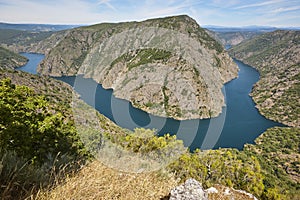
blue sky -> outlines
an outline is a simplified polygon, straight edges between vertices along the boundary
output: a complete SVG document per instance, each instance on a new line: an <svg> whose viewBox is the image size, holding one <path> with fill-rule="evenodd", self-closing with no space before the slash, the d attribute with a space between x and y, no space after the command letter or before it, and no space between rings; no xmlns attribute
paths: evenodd
<svg viewBox="0 0 300 200"><path fill-rule="evenodd" d="M0 0L0 21L14 23L40 23L63 24L92 24L104 22L139 21L143 19L183 14L186 14L192 17L201 25L239 26L256 25L261 25L282 27L293 26L300 27L300 0L48 0Z"/></svg>

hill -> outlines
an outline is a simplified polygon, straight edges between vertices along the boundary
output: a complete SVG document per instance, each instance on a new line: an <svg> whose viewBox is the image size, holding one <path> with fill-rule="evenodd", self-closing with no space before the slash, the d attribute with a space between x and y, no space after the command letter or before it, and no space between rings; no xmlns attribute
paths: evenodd
<svg viewBox="0 0 300 200"><path fill-rule="evenodd" d="M76 94L72 95L72 88L64 83L45 76L38 76L11 70L0 70L1 116L0 137L0 194L2 199L23 199L28 196L32 199L58 199L113 198L122 199L143 198L148 199L167 198L171 188L189 178L195 178L206 188L214 186L219 190L225 191L223 195L211 194L210 199L246 198L242 196L229 196L230 189L220 185L245 190L262 199L299 199L299 128L273 128L268 130L259 137L254 145L246 145L243 151L232 149L223 149L203 151L198 150L192 153L182 147L182 143L168 134L162 137L156 137L153 130L137 129L133 131L122 129L81 101ZM260 69L261 76L269 81L273 70L273 82L280 80L288 87L292 86L285 97L290 103L279 103L290 112L285 119L280 112L273 115L286 123L293 123L293 118L298 115L297 107L290 108L299 97L298 83L298 65L289 67L280 65L291 63L298 59L298 36L292 32L282 33L280 30L277 34L259 42L263 47L257 46L260 55L269 55L259 60L254 45L250 54L240 54L246 57L252 53L261 64L266 59L265 66ZM61 38L50 40L57 42L49 43L47 54L59 56L58 52L80 53L87 52L82 59L74 59L73 55L62 55L66 62L68 57L74 68L83 66L89 72L88 62L98 63L97 52L105 47L99 38L119 33L122 29L113 28L116 24L101 24L93 26L66 31ZM113 60L111 70L118 65L127 72L141 68L143 64L164 64L171 68L175 58L171 51L155 48L143 48L126 52ZM177 28L184 33L188 30L191 37L198 37L191 27L181 25L192 19L180 16L180 20L176 18L159 19L158 26ZM203 49L208 48L218 56L222 56L223 50L216 48L215 41L209 38L202 43ZM156 24L155 19L143 22L117 24L122 28L130 26L139 27L143 23ZM72 72L71 66L65 69L61 63L62 74ZM266 87L262 92L269 90L269 84L262 82L260 87ZM160 159L172 157L172 162L162 163ZM185 59L179 59L181 65L189 69ZM195 25L195 30L199 30L202 37L207 36ZM157 172L157 163L164 169ZM165 97L168 91L165 87L162 92ZM102 152L103 157L97 157L97 152ZM134 156L125 152L137 154L139 159ZM290 59L280 60L283 55ZM108 77L116 71L106 74ZM290 46L283 46L287 41ZM220 68L212 68L218 72ZM42 48L47 43L41 43ZM263 50L266 46L270 50ZM282 93L286 92L284 86ZM100 35L99 30L104 30Z"/></svg>
<svg viewBox="0 0 300 200"><path fill-rule="evenodd" d="M36 193L40 189L51 188L54 183L58 184L67 176L78 171L88 161L93 161L98 168L103 179L107 176L118 175L118 169L113 171L109 169L115 164L125 166L125 170L132 172L149 167L156 167L155 162L162 162L161 157L153 158L158 154L154 151L159 151L159 156L170 158L185 150L181 142L170 136L157 137L151 130L140 129L133 132L120 128L108 119L88 106L75 94L73 95L72 88L65 83L45 76L32 75L21 71L7 70L0 70L0 90L1 98L0 105L1 109L0 126L0 199L22 199ZM171 187L168 176L160 179L158 172L153 172L155 178L146 174L140 177L139 184L146 177L151 184L162 182L165 188ZM132 152L134 156L129 155L126 151L120 152L113 151L116 147L108 141L112 141ZM109 166L105 167L95 161L96 157ZM124 173L124 180L130 179L130 173ZM169 192L166 190L157 190L158 193ZM101 153L106 156L102 158L96 155ZM127 166L122 163L122 159L126 159ZM141 138L139 134L144 134L145 140ZM146 153L146 159L141 155ZM163 154L171 153L168 157ZM149 153L153 157L149 159ZM101 173L107 171L109 173ZM149 192L153 190L149 188Z"/></svg>
<svg viewBox="0 0 300 200"><path fill-rule="evenodd" d="M286 30L286 31L290 30L295 31L295 30L299 31L300 27L283 27L277 28L279 27L258 26L254 26L234 27L225 27L219 26L205 25L207 26L202 26L207 29L208 33L209 34L226 47L231 47L241 43L242 42L246 40L251 39L257 36L265 33L272 32L278 30Z"/></svg>
<svg viewBox="0 0 300 200"><path fill-rule="evenodd" d="M262 114L268 118L285 124L291 126L300 127L300 103L299 105L300 78L299 74L300 70L300 45L300 31L286 31L280 30L264 34L244 42L230 49L229 52L232 56L256 68L260 72L261 78L257 84L255 85L251 94L252 95L257 107Z"/></svg>
<svg viewBox="0 0 300 200"><path fill-rule="evenodd" d="M260 73L261 77L254 87L251 94L260 112L268 118L293 127L277 127L269 129L255 140L256 145L245 145L244 152L249 155L253 155L258 158L264 171L265 180L264 184L274 189L269 189L269 194L276 193L275 197L281 199L299 199L299 147L300 121L299 98L300 94L299 75L300 48L299 43L300 31L280 30L263 34L235 46L229 50L231 55L256 68ZM271 199L266 192L262 197L265 199ZM285 195L280 197L280 193Z"/></svg>
<svg viewBox="0 0 300 200"><path fill-rule="evenodd" d="M226 47L231 47L241 43L242 42L248 39L254 38L255 37L264 33L257 31L244 31L246 30L235 31L229 32L231 31L214 31L208 30L208 33L218 41L224 45Z"/></svg>
<svg viewBox="0 0 300 200"><path fill-rule="evenodd" d="M19 55L19 54L13 52L0 46L0 69L14 69L15 67L25 65L27 62L27 58L24 57Z"/></svg>
<svg viewBox="0 0 300 200"><path fill-rule="evenodd" d="M237 68L222 46L207 34L194 20L187 16L176 16L166 18L152 19L140 22L131 22L112 24L107 23L73 29L47 54L45 60L38 66L38 72L45 75L58 76L82 74L93 79L102 84L106 88L112 88L116 97L131 101L134 106L156 115L181 119L206 118L217 116L224 105L224 97L221 91L222 85L237 76Z"/></svg>
<svg viewBox="0 0 300 200"><path fill-rule="evenodd" d="M8 131L7 126L26 124L31 133L30 141L24 133L19 139L24 142L16 144L10 139L1 141L0 151L1 197L7 199L22 199L29 196L36 199L87 198L95 198L99 199L108 197L122 199L138 198L142 196L147 199L154 199L167 197L171 188L189 178L195 178L206 188L213 186L224 193L214 193L209 195L210 199L231 198L247 198L231 189L217 184L221 184L231 188L242 189L264 199L295 199L299 197L297 186L298 162L299 129L289 129L280 128L270 129L256 140L257 145L250 145L243 151L232 149L225 149L190 152L182 149L180 141L168 135L161 137L154 136L151 130L138 129L133 132L122 129L100 114L97 114L99 122L96 127L92 113L96 113L93 109L72 96L72 88L64 83L45 76L38 76L19 71L0 70L0 90L2 99L0 107L6 106L12 110L19 108L18 112L12 112L13 116L20 117L4 117L8 114L6 109L1 109L3 119L15 120L16 123L10 123L6 120L1 120L1 136ZM122 153L121 149L139 156L145 154L147 158L158 155L149 152L158 152L160 157L167 154L167 158L173 156L172 161L159 166L163 169L158 172L152 158L150 171L145 170L149 162L142 162L138 167L136 156L132 157ZM74 148L85 155L78 160L72 156L66 156L63 152L74 152ZM88 151L93 155L88 165L84 164ZM44 130L47 136L42 140L39 132ZM62 152L51 156L50 149L54 153L59 147ZM117 145L118 149L111 148L110 143ZM103 157L97 157L97 152L102 153ZM45 116L40 114L42 109L46 112ZM11 83L7 82L7 78L11 79ZM19 102L24 102L15 104L12 100ZM28 86L35 92L30 92ZM125 166L121 171L119 166ZM7 135L14 138L14 134ZM174 156L177 152L181 156ZM31 124L32 119L37 120ZM67 135L61 134L62 130ZM77 140L80 133L80 141ZM28 162L29 159L36 162ZM110 157L109 161L104 159ZM31 153L24 153L24 150ZM33 142L31 146L27 144ZM41 148L36 148L38 144Z"/></svg>
<svg viewBox="0 0 300 200"><path fill-rule="evenodd" d="M28 31L9 29L0 29L0 40L1 46L10 50L17 53L22 52L27 52L40 53L44 54L48 52L63 38L67 31L68 30L55 32L50 31L40 32Z"/></svg>

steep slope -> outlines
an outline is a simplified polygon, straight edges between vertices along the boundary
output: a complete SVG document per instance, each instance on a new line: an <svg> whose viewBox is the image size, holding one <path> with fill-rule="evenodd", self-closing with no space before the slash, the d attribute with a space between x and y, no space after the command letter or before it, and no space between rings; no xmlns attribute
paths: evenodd
<svg viewBox="0 0 300 200"><path fill-rule="evenodd" d="M24 57L0 46L0 69L14 69L15 67L25 65L27 62L27 58Z"/></svg>
<svg viewBox="0 0 300 200"><path fill-rule="evenodd" d="M37 195L37 199L62 199L111 198L128 199L137 198L156 199L160 197L167 196L171 188L178 184L178 180L184 181L191 176L198 179L206 188L218 184L222 184L232 188L243 189L265 199L288 199L299 199L296 181L299 181L298 170L298 164L299 153L297 148L299 144L299 129L286 129L276 128L270 130L256 141L257 145L248 145L245 151L238 151L234 149L224 149L204 151L197 151L193 153L187 151L169 167L170 171L143 173L129 173L118 171L119 167L112 169L111 165L105 166L97 160L87 165L83 166L80 172L73 175L69 174L64 182L59 181L55 188L46 189L34 194L36 187L45 181L53 163L62 164L61 162L51 162L49 168L45 168L46 172L39 168L35 168L23 164L17 169L20 174L15 174L13 181L1 182L1 188L7 188L7 183L15 186L9 188L14 196L20 191L28 192L23 199L30 194ZM26 85L34 89L37 94L42 94L65 116L72 120L72 114L81 124L90 123L90 114L94 112L92 108L83 103L78 107L85 111L76 111L84 114L73 113L70 108L71 102L75 103L72 97L72 88L63 82L57 81L49 77L33 75L19 71L0 70L0 79L10 78L15 85ZM157 138L147 142L147 138L138 136L138 132L132 133L119 127L99 113L100 128L96 131L90 126L90 131L98 133L97 131L104 132L110 135L113 142L119 143L126 149L132 149L136 152L141 153L157 146L171 146L173 154L177 148L173 146L177 144L170 136ZM208 199L247 198L224 186L217 185L216 187L219 192L210 194ZM14 159L1 159L0 163L4 166L3 170L11 170L5 166L15 167ZM124 165L120 157L120 152L116 152L117 159L112 161L117 164L120 162ZM99 138L93 136L90 142L97 145ZM9 174L1 170L1 178L5 178ZM55 169L65 168L61 165L54 165ZM126 163L136 163L127 159ZM281 195L293 195L285 198ZM60 175L65 172L58 171ZM66 161L63 156L61 161ZM32 179L36 177L40 179ZM267 179L262 174L266 175Z"/></svg>
<svg viewBox="0 0 300 200"><path fill-rule="evenodd" d="M224 84L237 76L237 67L219 43L209 36L194 20L187 16L177 16L164 18L147 20L142 22L133 22L113 24L101 24L73 29L47 54L45 60L38 66L38 72L45 75L58 76L82 74L93 79L102 84L106 88L113 88L115 96L131 101L133 105L155 115L172 117L178 119L206 118L219 115L224 104L224 99L221 89Z"/></svg>
<svg viewBox="0 0 300 200"><path fill-rule="evenodd" d="M291 126L300 127L300 93L299 95L300 87L300 31L274 31L254 38L234 47L229 51L232 56L254 67L259 70L261 77L260 81L253 87L252 95L257 107L262 114L269 118Z"/></svg>
<svg viewBox="0 0 300 200"><path fill-rule="evenodd" d="M300 128L289 128L275 127L269 129L261 135L255 140L255 145L251 144L245 145L244 152L249 156L253 156L257 157L260 163L263 170L265 190L269 190L263 195L264 199L272 199L272 193L276 192L281 196L277 196L278 199L295 199L295 200L300 198L300 192L299 188L300 180L299 172L300 164L299 162L300 158L300 153L299 149L300 141Z"/></svg>

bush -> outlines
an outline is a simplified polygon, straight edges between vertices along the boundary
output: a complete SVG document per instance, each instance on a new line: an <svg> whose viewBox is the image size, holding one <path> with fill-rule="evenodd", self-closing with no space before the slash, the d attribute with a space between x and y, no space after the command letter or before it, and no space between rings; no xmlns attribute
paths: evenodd
<svg viewBox="0 0 300 200"><path fill-rule="evenodd" d="M0 103L0 147L6 150L14 150L18 156L37 164L42 164L47 161L51 157L55 157L58 153L67 154L74 158L80 157L86 155L86 153L82 144L76 134L75 126L73 125L73 121L67 118L60 112L54 109L44 97L36 94L29 87L23 86L17 86L11 83L10 79L5 79L0 82L0 94L1 98Z"/></svg>
<svg viewBox="0 0 300 200"><path fill-rule="evenodd" d="M0 179L0 193L1 199L21 199L31 194L36 190L52 183L66 173L76 169L83 163L89 154L88 154L79 139L72 120L62 114L57 106L52 106L43 96L35 94L29 87L23 86L19 86L12 84L10 79L5 79L0 82Z"/></svg>

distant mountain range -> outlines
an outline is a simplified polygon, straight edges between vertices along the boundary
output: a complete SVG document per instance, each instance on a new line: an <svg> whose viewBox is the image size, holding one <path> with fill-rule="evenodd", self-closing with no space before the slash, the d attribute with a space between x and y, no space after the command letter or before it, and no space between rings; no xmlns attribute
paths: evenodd
<svg viewBox="0 0 300 200"><path fill-rule="evenodd" d="M69 29L78 27L83 25L71 25L67 24L63 25L53 24L19 24L0 22L0 29L10 29L28 31L39 31L37 32L46 31L57 31ZM269 32L277 30L300 30L300 27L283 27L263 26L252 25L250 26L233 27L227 26L207 25L203 25L200 27L216 32L223 32L252 31L265 32Z"/></svg>
<svg viewBox="0 0 300 200"><path fill-rule="evenodd" d="M74 28L79 26L81 25L62 25L44 24L16 24L6 23L0 22L0 29L10 29L26 31L34 31L38 32L49 31L57 31L69 29Z"/></svg>
<svg viewBox="0 0 300 200"><path fill-rule="evenodd" d="M218 32L237 32L250 31L265 32L269 32L277 30L300 30L300 27L280 27L264 26L260 26L254 25L250 26L234 27L219 26L211 25L202 25L202 27L207 29L211 31Z"/></svg>

